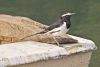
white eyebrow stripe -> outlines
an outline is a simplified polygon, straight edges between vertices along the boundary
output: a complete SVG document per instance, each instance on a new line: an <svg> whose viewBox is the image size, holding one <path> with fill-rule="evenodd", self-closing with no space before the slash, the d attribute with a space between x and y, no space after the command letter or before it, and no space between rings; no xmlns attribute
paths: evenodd
<svg viewBox="0 0 100 67"><path fill-rule="evenodd" d="M71 13L65 13L67 14L63 14L62 17L67 15L71 15Z"/></svg>
<svg viewBox="0 0 100 67"><path fill-rule="evenodd" d="M65 13L67 14L63 14L62 17L68 15L72 15L77 13Z"/></svg>

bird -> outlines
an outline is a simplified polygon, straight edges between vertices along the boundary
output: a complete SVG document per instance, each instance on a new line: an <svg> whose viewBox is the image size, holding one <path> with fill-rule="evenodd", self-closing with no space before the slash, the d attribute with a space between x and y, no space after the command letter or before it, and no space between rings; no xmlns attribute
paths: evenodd
<svg viewBox="0 0 100 67"><path fill-rule="evenodd" d="M71 16L75 14L76 13L72 13L68 12L62 15L61 16L57 21L52 24L47 28L45 33L49 33L55 36L58 35L64 34L68 32L70 28L71 24L71 21L70 20ZM41 33L42 33L42 32L41 31Z"/></svg>
<svg viewBox="0 0 100 67"><path fill-rule="evenodd" d="M68 12L66 13L61 15L59 19L48 27L44 30L38 33L30 35L24 38L24 39L28 37L33 36L39 34L53 34L51 35L55 36L63 34L66 34L69 30L71 25L71 21L70 20L71 16L75 14L75 13Z"/></svg>

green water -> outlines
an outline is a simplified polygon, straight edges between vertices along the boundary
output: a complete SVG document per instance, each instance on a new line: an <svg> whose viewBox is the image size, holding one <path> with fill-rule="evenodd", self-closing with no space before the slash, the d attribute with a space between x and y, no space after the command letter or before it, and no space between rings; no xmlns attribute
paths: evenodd
<svg viewBox="0 0 100 67"><path fill-rule="evenodd" d="M78 13L71 18L72 24L71 28L69 32L69 34L70 34L74 35L79 36L90 39L94 41L98 47L98 50L94 51L90 65L90 67L100 67L100 48L99 50L100 44L100 40L99 42L100 36L100 0L0 0L0 13L13 15L17 15L29 17L37 21L41 22L45 24L49 24L48 25L52 23L62 14L66 12L67 10L73 12Z"/></svg>

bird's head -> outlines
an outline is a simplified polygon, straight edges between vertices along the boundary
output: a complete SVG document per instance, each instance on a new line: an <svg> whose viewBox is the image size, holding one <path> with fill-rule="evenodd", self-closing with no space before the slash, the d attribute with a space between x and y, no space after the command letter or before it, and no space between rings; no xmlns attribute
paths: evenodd
<svg viewBox="0 0 100 67"><path fill-rule="evenodd" d="M68 12L66 13L62 15L61 14L61 19L64 20L70 20L70 17L76 13L72 13Z"/></svg>

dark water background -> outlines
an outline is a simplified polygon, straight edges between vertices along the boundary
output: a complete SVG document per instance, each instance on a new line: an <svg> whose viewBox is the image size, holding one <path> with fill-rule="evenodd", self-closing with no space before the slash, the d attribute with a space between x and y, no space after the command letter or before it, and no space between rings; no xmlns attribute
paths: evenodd
<svg viewBox="0 0 100 67"><path fill-rule="evenodd" d="M25 16L33 19L34 20L41 22L41 23L49 25L50 24L58 18L59 18L60 15L64 13L68 10L69 11L74 12L77 14L75 15L71 18L72 23L71 30L70 28L69 34L70 34L83 37L89 39L93 40L96 44L98 46L98 50L93 53L91 62L90 63L90 67L100 67L100 48L99 50L100 44L100 0L0 0L0 14L5 14L16 15Z"/></svg>

